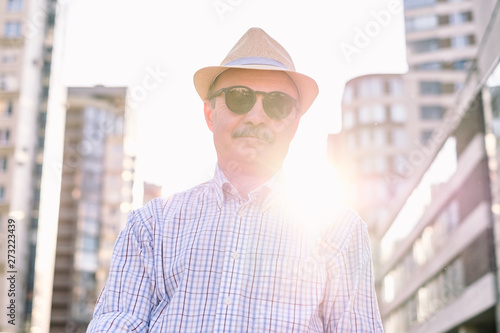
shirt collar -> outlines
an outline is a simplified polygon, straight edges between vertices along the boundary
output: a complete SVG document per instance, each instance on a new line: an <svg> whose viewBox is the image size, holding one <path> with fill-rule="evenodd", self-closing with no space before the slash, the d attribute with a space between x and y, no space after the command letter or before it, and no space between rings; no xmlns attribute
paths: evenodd
<svg viewBox="0 0 500 333"><path fill-rule="evenodd" d="M284 187L284 175L282 169L279 169L275 175L266 182L250 192L249 195L249 200L262 200L265 209L269 208L277 196L277 195L281 193ZM233 185L229 181L217 163L215 170L213 181L219 206L222 207L223 202L230 196L241 198L241 197Z"/></svg>

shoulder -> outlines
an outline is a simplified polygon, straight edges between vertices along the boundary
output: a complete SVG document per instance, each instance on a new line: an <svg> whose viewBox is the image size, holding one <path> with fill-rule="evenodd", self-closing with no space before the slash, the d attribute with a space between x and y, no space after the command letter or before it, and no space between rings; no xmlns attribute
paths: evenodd
<svg viewBox="0 0 500 333"><path fill-rule="evenodd" d="M159 197L150 201L143 206L132 211L129 215L127 225L136 229L140 227L152 232L157 228L159 224L162 224L169 220L169 217L175 216L182 208L183 206L190 205L194 205L205 196L210 196L213 190L213 183L210 181L198 185L185 191L177 193L167 197Z"/></svg>
<svg viewBox="0 0 500 333"><path fill-rule="evenodd" d="M140 214L151 214L155 216L161 216L164 214L176 209L184 204L190 203L194 203L206 195L210 195L213 190L213 186L212 181L209 181L198 185L190 189L180 192L174 194L167 197L159 197L152 200L136 211Z"/></svg>
<svg viewBox="0 0 500 333"><path fill-rule="evenodd" d="M346 206L336 206L331 213L331 224L327 233L333 235L342 235L344 236L352 233L353 232L361 232L366 229L366 224L358 214L357 212L350 208Z"/></svg>
<svg viewBox="0 0 500 333"><path fill-rule="evenodd" d="M369 252L369 238L366 224L356 212L349 207L339 206L332 213L329 225L328 226L324 233L324 241L328 243L332 250L333 257L343 254L350 253L356 253L363 258L367 249Z"/></svg>

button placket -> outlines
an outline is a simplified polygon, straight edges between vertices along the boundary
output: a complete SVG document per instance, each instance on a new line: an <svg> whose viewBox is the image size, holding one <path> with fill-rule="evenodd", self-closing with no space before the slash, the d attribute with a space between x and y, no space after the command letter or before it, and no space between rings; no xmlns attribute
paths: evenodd
<svg viewBox="0 0 500 333"><path fill-rule="evenodd" d="M224 211L228 214L225 219L227 222L228 230L232 235L225 248L226 254L225 254L223 274L219 291L219 313L225 313L230 308L237 306L238 300L238 292L241 287L238 281L237 275L239 271L239 267L241 258L241 253L239 250L242 245L241 243L245 236L243 217L245 212L245 203L237 197L233 197L225 201L224 206ZM216 319L217 325L222 323L224 316ZM228 217L232 215L232 219ZM234 309L229 311L235 311Z"/></svg>

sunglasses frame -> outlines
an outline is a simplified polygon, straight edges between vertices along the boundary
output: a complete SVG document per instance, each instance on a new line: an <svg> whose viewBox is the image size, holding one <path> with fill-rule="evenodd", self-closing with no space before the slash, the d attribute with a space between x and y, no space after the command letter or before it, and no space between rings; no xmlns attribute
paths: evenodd
<svg viewBox="0 0 500 333"><path fill-rule="evenodd" d="M228 109L237 114L245 114L249 112L254 106L257 101L256 95L260 94L264 96L264 98L262 102L265 113L272 119L279 120L284 119L289 116L294 108L298 110L298 100L287 94L283 92L279 91L264 92L262 91L255 91L248 87L241 85L237 85L223 88L215 92L208 97L208 101L218 96L223 93L225 94L225 102ZM227 96L228 96L227 92L235 88L243 88L247 90L252 93L253 97L252 105L247 111L243 112L238 112L233 110L227 103ZM266 107L266 101L271 94L278 94L283 95L289 99L293 103L288 113L282 117L278 117L271 113L269 113Z"/></svg>

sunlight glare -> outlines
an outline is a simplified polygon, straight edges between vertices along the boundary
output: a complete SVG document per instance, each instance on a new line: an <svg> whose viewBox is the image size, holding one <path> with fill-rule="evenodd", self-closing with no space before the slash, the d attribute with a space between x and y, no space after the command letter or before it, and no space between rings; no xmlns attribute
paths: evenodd
<svg viewBox="0 0 500 333"><path fill-rule="evenodd" d="M324 229L327 224L331 223L331 218L336 212L335 207L345 203L343 199L344 195L344 185L340 179L335 169L327 164L326 161L313 163L305 159L300 163L294 162L294 168L288 169L286 173L287 183L287 195L291 203L290 207L294 212L297 218L302 224L306 224L312 234L318 236L317 233Z"/></svg>

